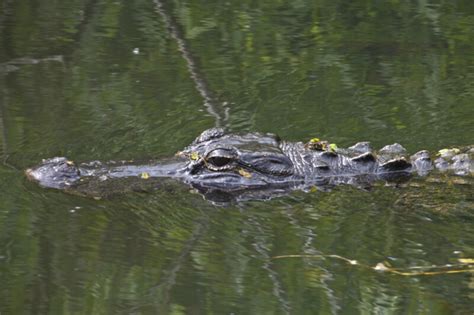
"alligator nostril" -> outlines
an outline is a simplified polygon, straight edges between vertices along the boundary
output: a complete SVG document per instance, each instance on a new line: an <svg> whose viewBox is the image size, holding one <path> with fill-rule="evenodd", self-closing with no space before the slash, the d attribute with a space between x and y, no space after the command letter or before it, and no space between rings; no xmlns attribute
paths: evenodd
<svg viewBox="0 0 474 315"><path fill-rule="evenodd" d="M26 169L25 172L25 176L26 174L27 178L31 179L35 179L34 178L32 174L33 170L29 168L30 169Z"/></svg>

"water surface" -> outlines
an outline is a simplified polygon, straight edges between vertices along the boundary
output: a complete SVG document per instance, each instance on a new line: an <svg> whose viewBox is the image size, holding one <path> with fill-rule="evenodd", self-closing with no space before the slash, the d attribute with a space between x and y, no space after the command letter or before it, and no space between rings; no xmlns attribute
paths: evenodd
<svg viewBox="0 0 474 315"><path fill-rule="evenodd" d="M344 146L369 139L376 148L398 141L410 151L474 144L474 3L470 1L369 2L365 1L170 1L159 11L152 0L116 1L99 0L51 1L4 1L0 1L0 154L6 163L0 167L0 310L1 314L40 313L63 314L286 314L364 314L471 313L474 308L473 273L410 277L369 269L382 261L396 268L456 264L459 258L474 258L474 199L472 186L452 182L428 183L420 179L398 188L380 184L368 191L342 186L330 192L300 192L266 201L249 201L225 206L213 204L179 183L151 194L133 194L97 201L40 188L26 181L21 171L47 157L66 156L75 161L141 159L170 156L193 140L200 132L219 123L234 132L257 131L278 133L283 139L304 140L317 136ZM337 258L270 258L287 254L338 255L359 262L355 266ZM169 24L177 26L198 73L190 74L188 61ZM205 81L214 113L206 106L199 80Z"/></svg>

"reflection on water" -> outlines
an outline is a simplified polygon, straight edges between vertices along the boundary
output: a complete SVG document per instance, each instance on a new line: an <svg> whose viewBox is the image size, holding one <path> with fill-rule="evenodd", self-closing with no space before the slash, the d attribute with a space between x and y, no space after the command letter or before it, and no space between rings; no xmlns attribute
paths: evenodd
<svg viewBox="0 0 474 315"><path fill-rule="evenodd" d="M409 277L394 275L331 259L296 258L273 260L274 256L291 254L340 255L369 266L382 262L398 268L451 264L474 255L472 185L413 181L402 187L374 187L370 192L342 186L331 192L296 193L268 201L252 201L220 207L210 203L178 183L151 194L131 194L104 201L90 200L40 188L24 179L21 170L47 157L63 155L78 161L166 157L181 149L203 130L216 125L216 117L207 110L178 43L152 1L77 1L65 3L44 0L34 2L3 1L0 5L0 154L12 167L0 165L0 312L8 314L29 313L160 313L238 313L249 314L276 313L467 313L472 311L474 281L470 273ZM166 3L165 13L178 25L201 75L218 102L228 102L228 128L235 131L268 131L296 141L320 136L344 146L363 140L372 140L375 147L398 141L411 151L472 144L474 80L474 4L469 1L442 3L369 3L320 0L284 3L267 1L222 3L202 1Z"/></svg>

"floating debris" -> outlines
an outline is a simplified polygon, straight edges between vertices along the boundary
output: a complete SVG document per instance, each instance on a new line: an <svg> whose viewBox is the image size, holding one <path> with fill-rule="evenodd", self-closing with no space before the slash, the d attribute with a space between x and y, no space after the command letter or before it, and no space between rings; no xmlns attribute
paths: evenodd
<svg viewBox="0 0 474 315"><path fill-rule="evenodd" d="M238 173L242 176L246 178L250 178L252 177L251 173L250 173L247 171L241 168L241 169L238 170Z"/></svg>
<svg viewBox="0 0 474 315"><path fill-rule="evenodd" d="M271 258L273 260L287 258L303 258L328 259L328 258L341 260L351 265L355 265L380 272L386 272L402 276L428 276L463 273L474 273L474 258L459 258L458 260L459 264L432 265L430 266L413 266L406 268L393 268L388 265L388 263L382 262L377 263L374 267L363 264L359 264L357 260L352 260L342 256L336 255L326 255L322 254L314 255L304 254L302 255L285 255L275 256Z"/></svg>
<svg viewBox="0 0 474 315"><path fill-rule="evenodd" d="M190 156L191 160L195 160L193 161L199 160L200 156L199 158L199 153L194 151L195 152L192 152Z"/></svg>
<svg viewBox="0 0 474 315"><path fill-rule="evenodd" d="M457 148L453 148L449 149L445 148L438 151L437 156L439 156L443 158L450 158L457 154L458 154L462 151L461 150Z"/></svg>
<svg viewBox="0 0 474 315"><path fill-rule="evenodd" d="M312 138L304 145L306 149L318 151L326 151L328 150L330 146L329 142L324 140L320 140L319 138Z"/></svg>

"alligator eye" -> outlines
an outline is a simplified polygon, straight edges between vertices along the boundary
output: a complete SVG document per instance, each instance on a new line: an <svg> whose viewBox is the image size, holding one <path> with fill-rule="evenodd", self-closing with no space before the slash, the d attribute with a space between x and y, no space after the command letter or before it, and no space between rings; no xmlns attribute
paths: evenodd
<svg viewBox="0 0 474 315"><path fill-rule="evenodd" d="M232 148L217 148L208 153L205 159L208 168L212 170L217 171L227 170L232 168L234 164L233 162L237 159L238 155L237 151Z"/></svg>
<svg viewBox="0 0 474 315"><path fill-rule="evenodd" d="M217 167L223 167L232 162L234 160L228 157L224 157L214 156L216 157L212 157L208 158L207 162Z"/></svg>

